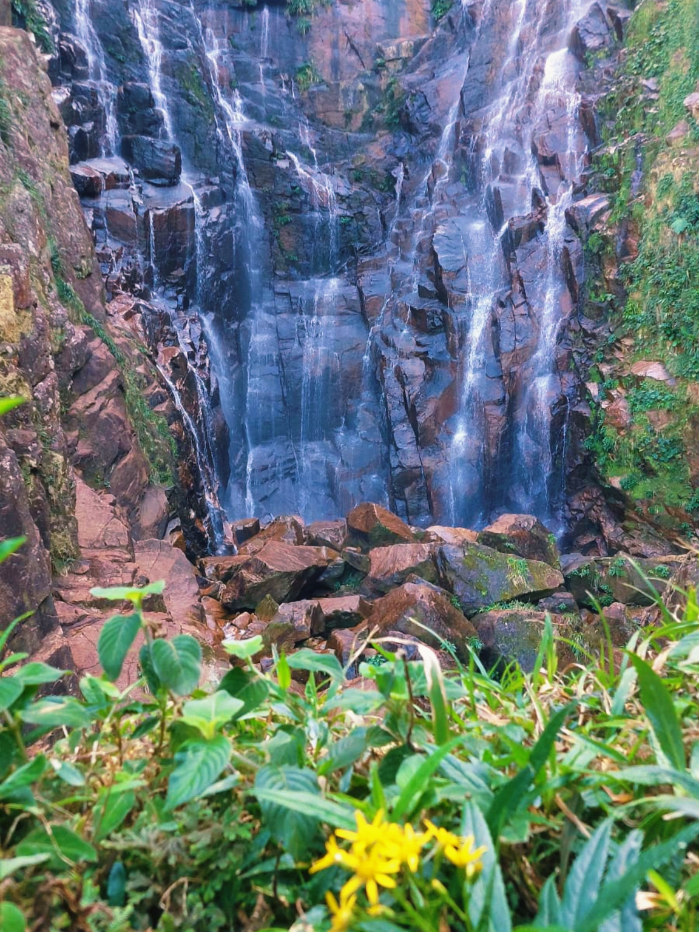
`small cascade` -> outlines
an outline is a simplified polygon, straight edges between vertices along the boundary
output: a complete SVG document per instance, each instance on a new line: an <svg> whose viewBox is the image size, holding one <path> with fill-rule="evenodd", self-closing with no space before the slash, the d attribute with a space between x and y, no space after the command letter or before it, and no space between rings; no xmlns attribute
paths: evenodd
<svg viewBox="0 0 699 932"><path fill-rule="evenodd" d="M259 59L259 64L260 84L263 96L266 94L265 78L265 64L268 57L269 35L269 22L270 16L269 11L269 7L264 5L261 15L261 35Z"/></svg>
<svg viewBox="0 0 699 932"><path fill-rule="evenodd" d="M561 256L566 229L565 212L582 167L574 156L583 146L577 115L577 68L567 46L569 31L585 11L580 0L567 0L559 14L557 28L551 30L543 0L519 0L510 7L509 37L493 86L500 90L478 118L480 125L475 162L477 180L475 202L462 227L469 274L468 318L464 319L460 404L452 444L450 473L452 521L478 525L498 504L551 519L553 507L549 478L556 474L551 443L552 411L559 389L554 384L556 339L561 320L560 301L565 285ZM510 223L525 219L540 198L545 199L543 244L546 264L544 289L529 287L526 298L536 316L537 342L511 402L513 440L510 473L502 479L500 493L490 485L500 466L494 459L499 449L495 428L488 420L488 405L494 401L486 371L497 368L490 328L499 294L506 288L508 279L505 261ZM560 159L564 177L558 189L546 193L552 180L544 179L534 153L537 133L544 135L560 101L564 101L569 151ZM543 80L537 76L543 65Z"/></svg>
<svg viewBox="0 0 699 932"><path fill-rule="evenodd" d="M208 529L214 552L225 551L227 536L219 496L214 443L213 413L209 394L197 366L190 362L191 342L187 333L187 321L179 316L167 299L153 302L167 314L195 386L199 413L198 423L188 414L177 386L161 371L190 435L194 447L203 488L209 525ZM151 92L163 115L164 129L169 141L176 142L167 98L162 89L161 75L163 49L159 33L158 13L152 0L140 0L133 10L134 20L147 63ZM154 290L160 290L160 281L153 209L147 208L149 262L152 271ZM182 183L189 188L195 207L196 258L200 263L203 253L203 234L201 226L201 206L191 178L183 174Z"/></svg>
<svg viewBox="0 0 699 932"><path fill-rule="evenodd" d="M160 39L158 13L153 0L139 0L133 8L133 18L144 54L146 58L150 87L157 106L162 111L164 122L164 127L168 140L174 140L175 135L173 129L168 100L162 89L162 66L163 46Z"/></svg>
<svg viewBox="0 0 699 932"><path fill-rule="evenodd" d="M93 0L75 0L75 11L74 18L76 35L84 48L87 56L90 81L95 85L100 103L105 113L106 146L102 144L102 155L113 155L117 153L118 130L115 110L116 88L108 79L103 46L93 24L91 14Z"/></svg>
<svg viewBox="0 0 699 932"><path fill-rule="evenodd" d="M327 263L331 271L335 269L338 262L339 224L339 217L335 192L332 177L319 169L316 152L309 143L305 143L313 154L315 164L313 169L304 166L300 158L288 149L287 154L292 161L299 177L307 186L310 190L312 207L317 216L316 231L316 241L321 232L320 227L322 220L322 211L327 211L328 247Z"/></svg>

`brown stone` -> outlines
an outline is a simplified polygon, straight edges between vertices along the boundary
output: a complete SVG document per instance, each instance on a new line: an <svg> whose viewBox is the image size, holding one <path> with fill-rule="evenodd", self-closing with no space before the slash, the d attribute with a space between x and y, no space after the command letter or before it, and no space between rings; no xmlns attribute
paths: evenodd
<svg viewBox="0 0 699 932"><path fill-rule="evenodd" d="M236 538L237 545L240 546L260 533L260 521L256 518L239 519L232 522L231 526Z"/></svg>
<svg viewBox="0 0 699 932"><path fill-rule="evenodd" d="M78 524L78 540L80 547L92 550L122 548L128 548L131 542L128 529L124 521L117 513L116 502L110 493L97 492L88 486L80 477L76 477L76 517Z"/></svg>
<svg viewBox="0 0 699 932"><path fill-rule="evenodd" d="M475 616L472 621L481 645L481 657L486 666L500 665L517 662L525 673L532 672L541 643L547 613L534 611L516 610L493 610ZM572 630L569 622L557 615L550 615L555 635L570 638ZM557 641L556 648L560 661L563 665L576 661L571 649Z"/></svg>
<svg viewBox="0 0 699 932"><path fill-rule="evenodd" d="M395 515L379 505L371 503L365 503L357 506L351 511L347 518L347 525L350 536L366 549L397 543L414 542L415 538L409 527Z"/></svg>
<svg viewBox="0 0 699 932"><path fill-rule="evenodd" d="M694 119L699 121L699 91L698 91L691 94L684 99L684 105Z"/></svg>
<svg viewBox="0 0 699 932"><path fill-rule="evenodd" d="M163 596L166 609L174 622L179 625L202 622L204 617L195 570L182 551L174 547L168 542L160 540L143 540L135 543L135 559L137 571L152 582L164 579L166 584Z"/></svg>
<svg viewBox="0 0 699 932"><path fill-rule="evenodd" d="M326 631L338 628L350 628L359 624L370 615L372 608L371 603L358 594L350 596L342 596L331 598L320 599L318 603L324 616L324 626Z"/></svg>
<svg viewBox="0 0 699 932"><path fill-rule="evenodd" d="M304 545L304 527L302 521L297 516L283 516L275 519L269 524L263 528L254 536L241 545L239 549L241 555L251 555L258 552L270 541L278 541L293 545Z"/></svg>
<svg viewBox="0 0 699 932"><path fill-rule="evenodd" d="M370 563L369 574L362 587L368 592L384 593L404 582L409 575L414 574L432 583L437 582L437 568L435 562L436 544L397 544L373 549L370 553Z"/></svg>
<svg viewBox="0 0 699 932"><path fill-rule="evenodd" d="M414 637L435 648L440 648L445 641L451 643L462 661L469 656L469 644L476 635L474 627L452 603L449 593L421 581L408 582L389 593L374 604L372 612L366 622L366 629L371 630L378 629L378 637L389 631L399 632L407 636Z"/></svg>
<svg viewBox="0 0 699 932"><path fill-rule="evenodd" d="M323 613L317 600L302 600L281 605L271 622L267 626L263 635L267 648L275 643L279 650L289 651L297 644L315 635L320 635L323 631L324 624Z"/></svg>
<svg viewBox="0 0 699 932"><path fill-rule="evenodd" d="M421 538L421 543L445 543L458 546L465 541L474 542L477 540L478 532L462 528L457 528L437 526L431 526L426 529Z"/></svg>
<svg viewBox="0 0 699 932"><path fill-rule="evenodd" d="M333 552L325 548L298 546L273 540L266 543L260 551L248 557L236 567L222 595L222 601L225 607L231 610L253 608L268 594L277 602L281 603L297 599L303 589L318 577L334 556Z"/></svg>
<svg viewBox="0 0 699 932"><path fill-rule="evenodd" d="M520 556L526 559L539 561L558 568L560 560L560 555L554 535L534 516L526 515L504 514L478 534L478 542L501 552Z"/></svg>
<svg viewBox="0 0 699 932"><path fill-rule="evenodd" d="M347 522L343 519L333 521L321 521L313 523L307 526L305 530L305 542L310 545L315 546L327 546L339 551L343 550L347 536Z"/></svg>

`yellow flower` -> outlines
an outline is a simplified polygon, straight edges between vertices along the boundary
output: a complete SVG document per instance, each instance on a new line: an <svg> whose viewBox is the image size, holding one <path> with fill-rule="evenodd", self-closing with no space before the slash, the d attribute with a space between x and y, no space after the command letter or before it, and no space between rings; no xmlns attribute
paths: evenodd
<svg viewBox="0 0 699 932"><path fill-rule="evenodd" d="M387 859L374 847L370 851L358 850L352 850L343 861L343 865L353 872L354 876L342 887L341 895L348 897L364 887L370 904L374 906L378 904L378 887L395 888L397 883L390 875L400 872L400 860L395 858Z"/></svg>
<svg viewBox="0 0 699 932"><path fill-rule="evenodd" d="M486 850L486 846L482 846L474 850L473 844L475 840L473 836L469 836L460 840L459 846L447 845L444 849L444 853L446 858L457 867L464 868L468 879L471 879L482 870L482 857Z"/></svg>
<svg viewBox="0 0 699 932"><path fill-rule="evenodd" d="M380 848L387 856L398 859L401 864L405 864L414 874L418 869L421 850L429 840L428 832L417 834L409 823L404 826L394 823L387 826L384 840L380 844Z"/></svg>
<svg viewBox="0 0 699 932"><path fill-rule="evenodd" d="M336 864L344 864L347 853L338 847L337 842L334 835L328 839L326 846L326 855L311 866L310 873L314 873L332 866Z"/></svg>
<svg viewBox="0 0 699 932"><path fill-rule="evenodd" d="M356 901L356 896L344 896L341 892L339 903L332 893L328 892L326 895L326 900L333 919L332 918L331 932L343 932L348 929L353 917L353 912Z"/></svg>
<svg viewBox="0 0 699 932"><path fill-rule="evenodd" d="M424 820L424 823L428 829L428 836L433 837L441 848L452 847L458 847L461 843L461 838L448 830L438 827L428 820Z"/></svg>
<svg viewBox="0 0 699 932"><path fill-rule="evenodd" d="M379 841L384 837L386 825L383 819L383 810L379 810L371 823L368 823L363 814L356 810L355 817L357 824L357 831L338 829L335 834L339 837L352 842L353 848L358 847L367 848Z"/></svg>

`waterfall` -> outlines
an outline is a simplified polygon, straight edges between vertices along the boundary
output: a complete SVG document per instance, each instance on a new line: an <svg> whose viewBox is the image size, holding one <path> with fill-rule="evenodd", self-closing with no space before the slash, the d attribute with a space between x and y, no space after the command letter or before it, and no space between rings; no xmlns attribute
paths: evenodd
<svg viewBox="0 0 699 932"><path fill-rule="evenodd" d="M565 285L560 256L566 231L565 212L582 169L574 154L582 146L577 118L577 66L567 48L568 32L585 11L580 0L566 0L558 26L551 31L544 0L519 0L510 7L509 40L498 66L497 93L484 109L479 132L480 158L476 159L476 201L463 226L469 278L468 319L464 320L460 402L452 443L450 479L454 522L472 525L486 519L497 502L550 519L554 508L550 479L555 474L551 441L553 397L560 389L555 387L555 351L560 322L559 299ZM484 372L494 355L490 329L497 299L508 282L502 250L509 221L531 212L536 190L545 192L545 231L541 239L546 260L545 289L526 295L536 315L538 339L526 369L522 392L511 400L513 456L504 483L504 500L487 487L498 469L492 458L497 439L490 433L487 411L490 387ZM564 99L569 147L560 159L565 174L558 189L547 192L533 150L537 128L548 119L547 106ZM488 210L488 200L497 189L504 215L495 220ZM543 64L543 78L537 86L536 74Z"/></svg>
<svg viewBox="0 0 699 932"><path fill-rule="evenodd" d="M103 155L116 155L118 132L115 108L116 89L108 79L103 46L94 27L91 16L91 0L75 0L74 22L76 35L85 50L87 57L90 81L95 85L100 103L105 113L107 152L102 144Z"/></svg>
<svg viewBox="0 0 699 932"><path fill-rule="evenodd" d="M214 552L222 552L228 547L224 516L220 504L215 456L213 416L209 394L196 365L190 362L190 344L184 331L184 323L165 299L152 302L166 313L195 385L199 412L198 424L187 411L178 388L160 368L192 441L203 489L208 521L208 530ZM158 14L153 0L140 0L133 10L133 18L147 64L150 87L155 101L163 116L165 133L169 142L176 143L175 135L167 98L162 89L162 68L163 46L160 40ZM192 180L183 172L182 181L190 191L195 209L195 225L197 276L199 282L203 251L202 210ZM154 288L160 286L153 207L148 207L149 261L152 269Z"/></svg>

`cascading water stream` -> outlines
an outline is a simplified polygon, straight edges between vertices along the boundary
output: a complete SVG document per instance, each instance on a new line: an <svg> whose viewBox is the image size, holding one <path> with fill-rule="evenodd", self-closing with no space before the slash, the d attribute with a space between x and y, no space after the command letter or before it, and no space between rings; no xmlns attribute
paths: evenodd
<svg viewBox="0 0 699 932"><path fill-rule="evenodd" d="M197 367L189 363L189 346L181 323L167 300L156 302L167 314L195 384L200 417L197 425L188 413L176 385L163 373L178 410L182 416L193 443L204 494L212 546L216 553L226 548L226 532L218 492L218 482L215 461L213 418L209 396ZM176 142L167 98L162 89L161 73L163 49L160 39L158 14L152 0L140 0L133 10L133 16L139 38L147 63L151 91L158 107L163 114L164 128L168 141ZM153 209L147 211L149 236L149 259L153 276L154 288L158 290L159 276ZM195 228L197 259L199 264L202 252L201 209L194 186L184 173L182 181L190 190L195 207ZM198 263L198 279L201 267Z"/></svg>
<svg viewBox="0 0 699 932"><path fill-rule="evenodd" d="M450 479L453 523L476 524L486 518L497 499L486 488L497 467L488 458L498 441L490 437L487 410L489 386L485 373L489 360L495 360L490 327L498 295L508 283L501 245L510 219L525 216L531 211L535 192L542 189L541 171L533 153L534 136L553 96L575 100L576 68L561 68L562 61L573 62L567 51L568 33L589 4L571 0L564 4L557 29L550 30L543 0L521 0L509 8L509 41L497 66L496 97L479 113L476 201L463 227L470 283L468 301L470 316L463 340L460 407L452 442ZM566 227L564 213L581 166L573 166L560 188L546 197L546 230L544 234L547 282L544 295L534 302L539 340L528 364L523 397L513 398L513 463L505 484L506 503L513 508L551 518L551 500L547 480L554 473L551 448L551 401L543 398L550 393L560 312L557 301L564 282L559 260ZM566 107L568 134L578 133L575 108ZM489 203L497 189L503 214L496 220ZM502 15L503 6L495 2L483 14ZM536 73L543 61L544 75L537 89ZM576 137L567 147L572 153L580 142Z"/></svg>
<svg viewBox="0 0 699 932"><path fill-rule="evenodd" d="M95 85L100 103L105 113L107 150L102 146L104 155L114 155L117 151L118 130L115 109L116 87L106 78L107 72L103 47L92 21L91 10L93 0L75 0L75 13L74 18L76 35L84 48L87 56L90 81Z"/></svg>

